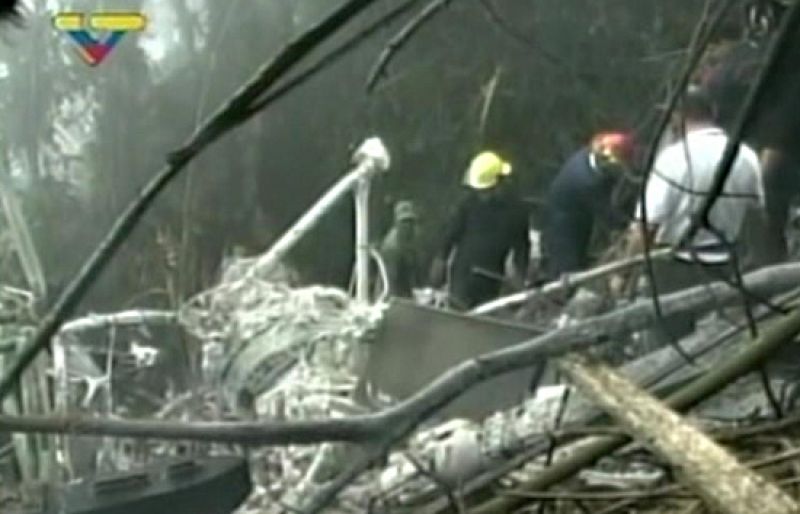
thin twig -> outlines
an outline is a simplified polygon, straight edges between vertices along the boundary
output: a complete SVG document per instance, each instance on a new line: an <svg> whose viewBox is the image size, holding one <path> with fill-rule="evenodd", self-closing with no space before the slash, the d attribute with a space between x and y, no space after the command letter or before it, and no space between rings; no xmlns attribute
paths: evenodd
<svg viewBox="0 0 800 514"><path fill-rule="evenodd" d="M563 392L556 415L553 427L555 431L561 428L561 427L571 393L572 389L571 387L566 387ZM544 466L549 467L552 463L558 444L558 439L552 435L548 434L549 443ZM547 503L542 503L539 507L538 514L544 514Z"/></svg>
<svg viewBox="0 0 800 514"><path fill-rule="evenodd" d="M383 50L371 71L368 79L366 88L368 92L372 92L377 83L384 74L387 67L398 50L428 21L438 12L448 5L451 0L432 0L426 7L397 33L389 42Z"/></svg>
<svg viewBox="0 0 800 514"><path fill-rule="evenodd" d="M426 467L414 456L409 452L404 452L404 455L419 473L428 478L441 490L444 492L454 512L458 514L463 514L465 511L462 503L457 499L456 494L452 487L433 470Z"/></svg>
<svg viewBox="0 0 800 514"><path fill-rule="evenodd" d="M569 500L592 501L612 501L626 499L634 499L638 500L670 497L671 498L694 498L697 496L689 492L680 490L680 486L675 485L671 485L662 488L650 491L635 490L627 491L603 491L579 492L563 491L551 492L547 491L533 492L523 491L514 489L501 491L503 495L518 497L530 500L548 501Z"/></svg>
<svg viewBox="0 0 800 514"><path fill-rule="evenodd" d="M412 8L420 0L407 0L406 2L398 6L326 55L320 58L317 62L284 83L276 87L265 96L253 104L249 111L257 112L262 110L282 97L287 93L293 91L323 70L332 65L365 40Z"/></svg>
<svg viewBox="0 0 800 514"><path fill-rule="evenodd" d="M517 293L488 302L473 309L469 314L478 315L484 315L527 302L531 301L539 297L560 293L580 286L584 284L644 263L645 255L639 255L606 264L584 271L566 274L557 280L529 290ZM651 259L660 259L669 257L672 253L672 249L659 249L651 253Z"/></svg>
<svg viewBox="0 0 800 514"><path fill-rule="evenodd" d="M513 40L521 44L528 49L532 49L540 54L550 64L563 70L568 72L572 71L554 54L539 44L539 42L521 33L502 17L490 0L478 0L489 18L502 32ZM582 85L589 85L588 78L579 74L578 77L585 83ZM593 83L591 89L595 89Z"/></svg>

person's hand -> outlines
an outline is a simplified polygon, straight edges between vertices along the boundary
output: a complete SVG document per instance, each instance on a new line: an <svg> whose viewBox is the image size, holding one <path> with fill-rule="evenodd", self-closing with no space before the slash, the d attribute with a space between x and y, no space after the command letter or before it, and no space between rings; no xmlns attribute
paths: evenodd
<svg viewBox="0 0 800 514"><path fill-rule="evenodd" d="M622 296L624 292L626 281L624 277L620 274L615 274L610 278L608 283L611 295L615 298L618 298Z"/></svg>
<svg viewBox="0 0 800 514"><path fill-rule="evenodd" d="M430 275L429 279L432 287L439 288L443 286L446 280L446 264L445 260L440 257L436 257L431 266Z"/></svg>
<svg viewBox="0 0 800 514"><path fill-rule="evenodd" d="M523 276L519 273L513 273L508 280L509 284L514 291L520 291L524 290L526 286L526 282Z"/></svg>

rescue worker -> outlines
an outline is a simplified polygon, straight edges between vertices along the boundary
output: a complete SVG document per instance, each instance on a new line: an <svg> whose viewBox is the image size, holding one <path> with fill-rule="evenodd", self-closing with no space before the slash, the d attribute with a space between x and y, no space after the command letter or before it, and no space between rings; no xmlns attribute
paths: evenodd
<svg viewBox="0 0 800 514"><path fill-rule="evenodd" d="M762 208L764 198L758 157L753 149L743 144L733 165L723 193L717 200L709 216L712 231L703 227L689 243L679 246L710 188L728 141L726 133L715 124L712 105L706 94L696 88L691 88L685 96L682 107L682 128L677 132L685 134L684 138L666 147L658 155L646 185L644 213L641 205L637 205L635 222L629 228L627 255L640 254L643 250L641 223L646 223L646 234L653 246L671 247L674 251L672 258L653 262L658 294L669 293L714 280L731 276L731 264L746 213L751 207ZM668 318L652 332L657 344L680 339L694 330L694 316L687 314Z"/></svg>
<svg viewBox="0 0 800 514"><path fill-rule="evenodd" d="M780 262L787 258L786 230L791 201L800 194L800 93L800 65L800 26L790 31L785 52L777 62L773 74L766 84L761 102L755 106L753 119L745 130L744 140L760 152L766 200L766 228L749 231L754 239L751 249L757 253L749 259L758 265ZM747 13L747 34L745 39L728 44L713 63L703 70L700 82L717 106L717 120L724 129L730 130L741 110L747 94L760 68L787 2L772 0L757 0L750 3Z"/></svg>
<svg viewBox="0 0 800 514"><path fill-rule="evenodd" d="M449 292L451 306L461 309L468 309L497 297L505 279L505 267L508 256L513 255L511 279L515 286L521 287L526 276L530 250L528 211L522 201L515 196L508 182L512 169L511 165L494 153L488 151L479 154L472 161L464 176L464 184L468 189L468 193L458 205L446 231L444 241L438 256L434 260L431 272L431 281L436 288L445 282L448 261L452 261Z"/></svg>
<svg viewBox="0 0 800 514"><path fill-rule="evenodd" d="M418 224L418 217L414 204L409 201L398 201L394 207L394 218L393 225L384 238L379 249L386 270L390 295L410 299L413 295L413 290L421 285L421 272L417 238Z"/></svg>
<svg viewBox="0 0 800 514"><path fill-rule="evenodd" d="M624 229L630 220L612 202L613 193L618 180L631 161L633 152L633 141L630 135L622 133L603 133L595 136L589 145L574 153L562 167L551 184L545 200L544 223L542 235L546 274L551 281L563 274L584 269L589 266L589 252L593 231L601 225L613 229Z"/></svg>

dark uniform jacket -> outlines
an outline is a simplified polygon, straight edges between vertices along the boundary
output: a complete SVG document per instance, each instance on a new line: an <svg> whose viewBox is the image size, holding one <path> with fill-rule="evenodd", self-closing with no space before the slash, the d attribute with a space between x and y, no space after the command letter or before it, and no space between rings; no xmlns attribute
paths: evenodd
<svg viewBox="0 0 800 514"><path fill-rule="evenodd" d="M510 195L498 195L482 201L477 194L471 193L459 203L447 229L442 257L446 260L455 251L451 272L451 299L457 307L469 308L492 299L498 295L503 281L506 259L511 251L522 274L526 272L530 249L528 211L523 202Z"/></svg>
<svg viewBox="0 0 800 514"><path fill-rule="evenodd" d="M586 268L589 263L589 248L595 223L599 222L614 228L622 228L627 223L627 219L612 207L612 196L615 183L612 176L595 169L591 166L589 149L585 148L572 155L561 169L551 184L546 198L542 236L542 242L548 278L555 279L563 273L572 272Z"/></svg>

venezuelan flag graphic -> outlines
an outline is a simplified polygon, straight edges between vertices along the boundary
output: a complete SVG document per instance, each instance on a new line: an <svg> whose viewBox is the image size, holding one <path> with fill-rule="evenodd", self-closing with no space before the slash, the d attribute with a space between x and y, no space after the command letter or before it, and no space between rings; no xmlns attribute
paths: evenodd
<svg viewBox="0 0 800 514"><path fill-rule="evenodd" d="M56 14L53 21L55 28L66 33L76 45L83 59L91 66L95 66L101 63L111 52L127 32L143 30L146 26L146 17L139 13L95 13L88 15L81 13L68 12Z"/></svg>

